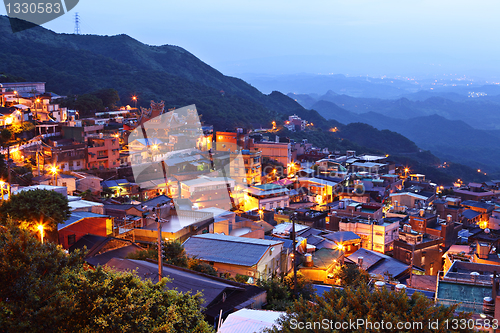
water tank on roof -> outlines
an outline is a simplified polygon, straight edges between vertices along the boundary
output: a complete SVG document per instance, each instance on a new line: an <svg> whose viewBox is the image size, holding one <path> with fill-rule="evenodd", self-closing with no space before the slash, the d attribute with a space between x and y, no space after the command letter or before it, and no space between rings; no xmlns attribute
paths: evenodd
<svg viewBox="0 0 500 333"><path fill-rule="evenodd" d="M309 253L304 255L305 259L305 261L304 265L307 267L313 267L314 263L313 262L312 254Z"/></svg>
<svg viewBox="0 0 500 333"><path fill-rule="evenodd" d="M384 288L385 288L385 282L381 281L376 281L374 285L376 289L380 290Z"/></svg>
<svg viewBox="0 0 500 333"><path fill-rule="evenodd" d="M358 266L360 266L361 267L363 263L364 258L361 256L359 257L358 258Z"/></svg>
<svg viewBox="0 0 500 333"><path fill-rule="evenodd" d="M480 274L477 272L471 272L470 275L473 282L476 283L478 278Z"/></svg>
<svg viewBox="0 0 500 333"><path fill-rule="evenodd" d="M483 300L483 313L489 315L494 315L495 311L495 303L491 297L484 297Z"/></svg>
<svg viewBox="0 0 500 333"><path fill-rule="evenodd" d="M395 287L395 291L405 291L407 287L407 286L403 284L397 284Z"/></svg>

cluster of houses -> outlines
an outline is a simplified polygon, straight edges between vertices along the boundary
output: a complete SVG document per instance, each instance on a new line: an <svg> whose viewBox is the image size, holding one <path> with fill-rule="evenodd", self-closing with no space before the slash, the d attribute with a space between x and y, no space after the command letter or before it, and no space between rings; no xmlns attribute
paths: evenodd
<svg viewBox="0 0 500 333"><path fill-rule="evenodd" d="M367 270L379 287L420 291L441 304L460 304L461 309L500 319L500 294L497 298L500 257L500 181L494 180L480 184L458 182L447 190L404 166L391 161L390 156L357 155L355 151L333 152L313 146L305 140L300 142L278 137L275 130L237 128L233 131L214 131L213 126L202 125L194 106L167 111L163 103L152 103L151 108L104 113L102 120L77 119L67 110L53 106L48 95L46 104L37 82L24 91L22 85L3 84L0 103L9 105L26 121L36 117L40 120L36 140L13 153L14 160L34 160L38 172L31 187L12 186L12 192L40 188L52 189L68 197L72 217L59 226L57 241L68 251L88 247L87 262L91 265L105 265L120 270L135 270L143 278L158 280L157 262L126 259L129 254L148 247L159 239L181 241L188 255L212 266L218 272L216 277L169 265L163 268L164 274L172 277L171 286L182 290L204 291L206 317L214 323L238 309L260 309L265 302L265 291L255 285L258 280L289 274L295 267L321 290L333 287L339 282L333 273L339 265L355 265ZM305 130L308 123L294 115L284 124L294 130ZM243 279L247 284L230 281L228 277ZM33 98L42 105L33 107ZM50 173L51 167L60 171Z"/></svg>

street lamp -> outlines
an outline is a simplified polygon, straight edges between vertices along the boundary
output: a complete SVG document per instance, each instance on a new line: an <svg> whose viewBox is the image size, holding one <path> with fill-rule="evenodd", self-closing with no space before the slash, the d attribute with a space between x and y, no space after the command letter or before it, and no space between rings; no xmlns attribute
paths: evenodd
<svg viewBox="0 0 500 333"><path fill-rule="evenodd" d="M135 96L133 96L132 99L134 101L134 105L137 110L137 97Z"/></svg>
<svg viewBox="0 0 500 333"><path fill-rule="evenodd" d="M1 196L1 200L4 200L4 186L5 182L3 180L1 181L0 182Z"/></svg>
<svg viewBox="0 0 500 333"><path fill-rule="evenodd" d="M17 91L14 91L15 94L17 99L17 104L19 104L19 96Z"/></svg>
<svg viewBox="0 0 500 333"><path fill-rule="evenodd" d="M35 112L35 120L37 120L37 116L38 108L40 101L41 101L40 98L38 98L34 101L36 101Z"/></svg>
<svg viewBox="0 0 500 333"><path fill-rule="evenodd" d="M293 263L294 285L294 293L296 298L298 298L297 287L297 263L296 240L296 236L295 223L297 220L297 212L295 212L289 216L292 223L292 237L293 251L292 255Z"/></svg>
<svg viewBox="0 0 500 333"><path fill-rule="evenodd" d="M37 226L38 231L39 229L41 239L41 243L43 244L44 238L44 226L41 224Z"/></svg>
<svg viewBox="0 0 500 333"><path fill-rule="evenodd" d="M50 170L53 175L55 179L54 184L54 186L57 186L57 179L58 169L57 165L53 165Z"/></svg>

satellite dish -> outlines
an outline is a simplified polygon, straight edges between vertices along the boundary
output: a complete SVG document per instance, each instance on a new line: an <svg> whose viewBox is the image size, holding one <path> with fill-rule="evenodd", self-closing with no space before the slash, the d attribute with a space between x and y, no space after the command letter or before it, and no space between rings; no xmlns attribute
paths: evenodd
<svg viewBox="0 0 500 333"><path fill-rule="evenodd" d="M490 233L490 229L488 228L487 228L483 231L488 234Z"/></svg>
<svg viewBox="0 0 500 333"><path fill-rule="evenodd" d="M247 283L252 284L254 283L254 281L253 277L249 277L247 281Z"/></svg>

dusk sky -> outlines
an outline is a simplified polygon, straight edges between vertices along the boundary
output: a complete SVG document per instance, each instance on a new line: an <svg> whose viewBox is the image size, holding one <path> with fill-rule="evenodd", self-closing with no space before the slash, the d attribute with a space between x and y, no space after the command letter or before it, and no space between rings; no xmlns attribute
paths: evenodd
<svg viewBox="0 0 500 333"><path fill-rule="evenodd" d="M499 1L420 0L410 1L393 0L299 1L266 0L152 1L81 0L70 13L44 25L48 29L63 33L72 33L74 29L74 13L80 13L82 33L104 35L127 34L145 43L154 45L171 44L181 46L225 74L259 73L268 74L293 73L329 73L383 75L408 75L450 73L498 76L500 66L497 61L500 50L500 38ZM2 6L0 14L6 13Z"/></svg>

